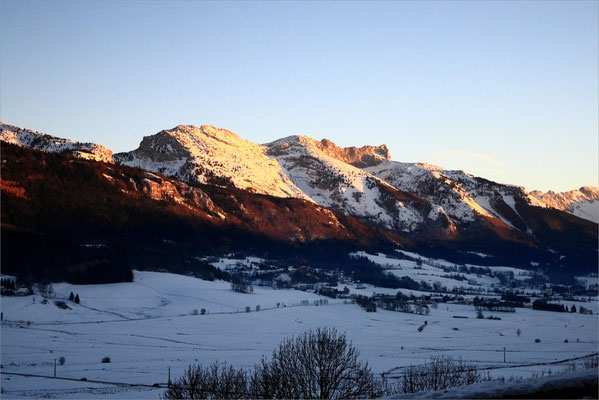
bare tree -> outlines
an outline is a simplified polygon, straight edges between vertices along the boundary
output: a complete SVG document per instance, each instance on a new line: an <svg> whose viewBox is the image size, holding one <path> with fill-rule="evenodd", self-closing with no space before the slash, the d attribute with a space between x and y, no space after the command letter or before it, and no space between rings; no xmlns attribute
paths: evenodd
<svg viewBox="0 0 599 400"><path fill-rule="evenodd" d="M169 400L174 399L242 399L248 397L247 390L247 375L245 371L227 365L215 362L208 367L190 365L182 376L169 387L162 397Z"/></svg>
<svg viewBox="0 0 599 400"><path fill-rule="evenodd" d="M162 397L164 399L238 399L244 398L289 399L354 399L379 397L385 393L387 387L385 382L376 380L367 363L358 360L359 352L347 340L345 335L337 333L335 329L319 328L296 337L285 339L273 353L271 362L264 358L249 376L243 369L236 369L231 366L215 363L207 367L191 365L180 378L171 385Z"/></svg>
<svg viewBox="0 0 599 400"><path fill-rule="evenodd" d="M179 379L171 384L165 393L161 397L164 399L197 399L204 398L203 394L205 389L202 384L205 380L203 367L199 366L190 365Z"/></svg>
<svg viewBox="0 0 599 400"><path fill-rule="evenodd" d="M245 371L241 369L236 369L223 363L220 367L218 363L214 363L209 368L208 380L210 384L211 392L214 399L238 399L247 398L247 375Z"/></svg>
<svg viewBox="0 0 599 400"><path fill-rule="evenodd" d="M319 328L315 332L311 330L297 337L285 339L273 353L271 362L264 359L256 368L250 379L250 397L257 398L331 399L352 399L378 397L385 393L383 383L376 380L367 363L358 360L359 351L348 342L344 334L339 334L335 329Z"/></svg>

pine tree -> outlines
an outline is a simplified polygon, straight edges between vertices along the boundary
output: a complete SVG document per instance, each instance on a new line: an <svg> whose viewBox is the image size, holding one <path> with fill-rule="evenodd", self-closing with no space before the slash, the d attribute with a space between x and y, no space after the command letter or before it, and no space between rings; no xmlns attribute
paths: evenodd
<svg viewBox="0 0 599 400"><path fill-rule="evenodd" d="M75 303L78 304L80 303L80 299L78 294L77 293L74 299Z"/></svg>
<svg viewBox="0 0 599 400"><path fill-rule="evenodd" d="M74 296L73 292L70 292L69 299L70 301L74 301Z"/></svg>

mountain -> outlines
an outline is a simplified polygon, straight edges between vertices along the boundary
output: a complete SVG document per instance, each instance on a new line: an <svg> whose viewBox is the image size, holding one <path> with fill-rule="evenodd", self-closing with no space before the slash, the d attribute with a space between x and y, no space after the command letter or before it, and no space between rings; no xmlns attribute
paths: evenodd
<svg viewBox="0 0 599 400"><path fill-rule="evenodd" d="M584 186L579 189L566 192L557 193L550 191L544 193L540 191L531 191L529 194L537 199L548 207L559 209L594 222L599 224L599 188L590 186Z"/></svg>
<svg viewBox="0 0 599 400"><path fill-rule="evenodd" d="M361 217L389 229L407 232L423 221L421 209L427 206L409 193L402 193L384 182L356 167L374 165L390 158L389 151L386 146L355 148L342 148L327 140L318 141L304 136L294 136L261 146L242 139L230 131L206 125L199 127L182 125L143 139L139 148L131 152L115 154L113 159L120 164L138 167L189 182L206 183L238 188L279 197L293 197L315 202L321 206L330 207L349 215Z"/></svg>
<svg viewBox="0 0 599 400"><path fill-rule="evenodd" d="M264 147L243 139L227 130L205 125L200 127L180 125L172 129L164 130L152 136L144 137L138 149L130 152L114 154L114 159L119 164L138 167L163 174L185 181L235 187L253 192L281 197L292 197L309 200L307 196L289 180L276 161L266 156Z"/></svg>
<svg viewBox="0 0 599 400"><path fill-rule="evenodd" d="M361 218L377 226L405 235L419 242L442 244L480 249L500 246L507 241L528 246L543 246L538 240L550 240L552 246L559 246L557 235L546 235L551 229L545 220L547 213L540 213L534 208L543 207L544 203L526 193L522 187L500 184L459 171L449 171L442 168L426 164L392 162L386 146L347 150L338 147L328 140L318 141L306 136L290 136L267 144L268 155L276 159L292 182L318 204ZM585 235L589 227L585 227L574 236ZM348 153L359 155L352 159L348 159Z"/></svg>
<svg viewBox="0 0 599 400"><path fill-rule="evenodd" d="M21 128L0 122L0 139L4 142L47 152L58 153L65 153L73 155L80 158L109 163L113 163L113 156L111 151L105 147L94 143L84 143L52 136L35 131Z"/></svg>
<svg viewBox="0 0 599 400"><path fill-rule="evenodd" d="M318 141L306 136L291 136L266 144L267 154L277 160L291 181L318 204L338 210L344 213L361 217L386 228L406 232L412 231L423 222L427 212L428 204L417 196L397 190L394 186L345 161L350 161L362 165L373 165L390 157L385 146L363 149L361 153L354 150L341 149L328 141ZM377 149L384 149L384 156L381 156ZM356 155L349 160L349 154Z"/></svg>
<svg viewBox="0 0 599 400"><path fill-rule="evenodd" d="M260 195L239 189L197 184L192 185L158 174L130 167L75 158L69 154L56 154L37 151L3 142L1 171L2 267L4 273L58 279L109 263L120 267L161 268L181 271L196 265L198 256L236 252L246 252L284 259L321 259L361 249L384 250L396 246L409 245L409 241L395 234L379 230L356 219L300 199Z"/></svg>
<svg viewBox="0 0 599 400"><path fill-rule="evenodd" d="M527 195L523 188L515 186L501 184L470 175L462 171L446 170L440 167L422 163L404 163L389 161L384 161L375 166L367 167L363 169L394 186L398 189L416 194L429 202L431 207L428 217L433 220L446 219L453 230L481 219L492 220L493 224L520 231L529 232L531 228L526 225L516 209L516 203L533 206L543 205L535 198Z"/></svg>
<svg viewBox="0 0 599 400"><path fill-rule="evenodd" d="M134 259L150 260L146 255L160 253L164 264L172 264L184 254L193 259L193 254L220 253L240 250L298 257L300 253L331 257L342 248L391 249L398 247L458 263L466 262L561 270L564 266L577 271L597 268L597 224L550 207L520 187L500 184L459 171L452 171L431 165L393 162L386 146L354 148L342 148L327 140L318 141L306 136L291 136L263 145L251 143L226 130L204 125L198 128L184 125L144 138L138 150L113 155L115 164L96 163L84 152L62 149L61 143L77 143L43 136L36 140L44 144L42 150L58 153L53 160L36 151L5 151L8 145L3 140L2 191L2 226L9 236L17 232L42 232L46 239L65 233L69 242L98 241L129 246ZM18 145L35 147L36 141L21 141ZM43 169L39 158L54 165ZM18 168L31 173L24 176ZM2 134L10 140L14 135Z"/></svg>

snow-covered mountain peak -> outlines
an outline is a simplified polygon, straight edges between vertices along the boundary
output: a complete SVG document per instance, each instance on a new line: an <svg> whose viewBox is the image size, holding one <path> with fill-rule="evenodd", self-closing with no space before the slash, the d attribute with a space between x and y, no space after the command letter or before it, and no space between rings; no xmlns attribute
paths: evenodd
<svg viewBox="0 0 599 400"><path fill-rule="evenodd" d="M245 147L250 147L255 146L255 144L241 138L233 132L210 125L202 125L199 127L192 125L179 125L171 129L161 131L160 134L169 136L175 139L179 144L185 148L190 149L202 141L217 141L223 144L236 147L240 146Z"/></svg>
<svg viewBox="0 0 599 400"><path fill-rule="evenodd" d="M265 147L243 139L232 132L209 125L196 126L190 125L180 125L172 129L164 130L152 136L144 137L138 149L131 152L115 154L115 161L124 165L135 166L186 181L214 184L224 186L232 186L258 193L267 194L279 197L296 197L310 200L310 198L293 184L281 169L277 160L267 157Z"/></svg>
<svg viewBox="0 0 599 400"><path fill-rule="evenodd" d="M217 140L230 145L238 145L242 143L246 144L250 142L241 138L233 132L210 125L202 125L199 127L192 125L179 125L171 130L162 131L165 133L179 139L186 136L191 140L196 139L200 140L202 136L204 136L214 140Z"/></svg>
<svg viewBox="0 0 599 400"><path fill-rule="evenodd" d="M318 148L318 141L308 136L302 135L292 135L285 137L281 138L269 143L263 145L268 148L270 153L276 148L286 149L292 146L302 146L306 148Z"/></svg>
<svg viewBox="0 0 599 400"><path fill-rule="evenodd" d="M83 143L68 139L60 138L45 134L32 130L22 128L0 122L0 139L5 142L17 145L51 153L68 153L80 158L110 163L113 163L113 156L112 151L101 145L93 143Z"/></svg>
<svg viewBox="0 0 599 400"><path fill-rule="evenodd" d="M565 192L557 193L553 191L543 192L536 190L531 191L529 194L540 200L548 206L562 210L564 210L571 204L577 202L581 202L595 200L599 199L599 188L591 186L584 186L579 189Z"/></svg>
<svg viewBox="0 0 599 400"><path fill-rule="evenodd" d="M584 186L579 189L579 190L582 194L586 195L589 198L595 199L599 198L599 189L598 187L588 186Z"/></svg>
<svg viewBox="0 0 599 400"><path fill-rule="evenodd" d="M558 193L551 191L544 193L540 191L536 190L529 192L530 196L536 199L545 206L555 208L595 222L599 224L599 188L591 186L584 186L579 189Z"/></svg>
<svg viewBox="0 0 599 400"><path fill-rule="evenodd" d="M386 227L403 231L412 231L423 222L422 210L415 209L411 203L413 199L400 192L392 186L366 171L353 165L347 161L358 161L362 155L370 155L372 164L383 162L383 156L374 152L380 148L384 155L389 156L384 152L385 146L367 148L360 154L343 149L326 140L320 141L304 136L294 135L266 144L268 148L268 155L277 159L289 178L305 193L319 204L336 209L344 213L368 219ZM368 165L365 161L361 165Z"/></svg>
<svg viewBox="0 0 599 400"><path fill-rule="evenodd" d="M536 199L527 195L523 188L515 186L496 183L485 179L479 178L460 170L446 170L441 167L423 163L405 163L390 161L386 161L374 166L363 169L368 172L387 182L400 190L416 194L429 201L432 207L429 217L435 220L444 215L457 223L474 221L481 217L499 220L508 227L523 230L527 230L526 224L518 214L515 204L520 201L530 204L535 205Z"/></svg>
<svg viewBox="0 0 599 400"><path fill-rule="evenodd" d="M391 158L390 152L386 145L375 146L351 147L340 147L333 142L326 138L319 141L308 136L294 135L277 140L266 145L273 154L280 150L284 150L293 145L305 147L309 152L322 152L328 156L359 168L376 165Z"/></svg>

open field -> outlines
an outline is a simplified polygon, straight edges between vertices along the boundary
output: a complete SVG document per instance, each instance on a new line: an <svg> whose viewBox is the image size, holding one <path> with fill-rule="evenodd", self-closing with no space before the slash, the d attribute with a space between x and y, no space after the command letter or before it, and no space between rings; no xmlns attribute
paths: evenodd
<svg viewBox="0 0 599 400"><path fill-rule="evenodd" d="M424 362L431 356L442 354L458 357L481 368L489 368L493 376L529 376L542 371L558 372L566 368L568 363L547 365L552 362L573 359L596 352L599 344L597 302L579 303L593 310L594 315L586 315L517 309L515 313L484 313L499 316L501 320L475 319L476 313L473 306L442 303L427 316L380 310L375 313L367 313L355 304L345 304L344 300L328 299L328 305L313 306L314 300L327 299L312 293L256 287L252 294L233 293L228 282L210 282L173 274L136 271L134 283L78 286L63 283L54 285L57 300L65 300L70 309L64 310L55 306L53 300L43 305L41 296L2 297L2 398L44 397L55 398L158 398L164 389L151 387L153 383L166 384L169 366L174 379L191 363L208 364L216 360L242 367L252 367L263 355L268 356L282 339L321 326L335 327L346 334L377 374L385 372L392 378L400 375L403 367ZM54 360L64 356L65 364L57 366L57 376L76 380L61 380L15 375L11 373L53 376ZM78 305L66 300L71 291L79 294L82 302ZM122 386L91 381L116 382L149 386ZM366 285L365 292L381 291ZM101 363L102 357L110 357L111 363ZM310 306L299 305L303 300L309 300ZM427 321L422 333L416 330ZM244 312L248 305L252 312ZM522 335L515 334L519 327Z"/></svg>

